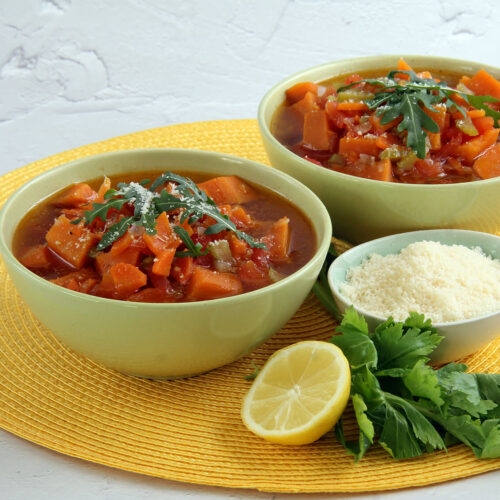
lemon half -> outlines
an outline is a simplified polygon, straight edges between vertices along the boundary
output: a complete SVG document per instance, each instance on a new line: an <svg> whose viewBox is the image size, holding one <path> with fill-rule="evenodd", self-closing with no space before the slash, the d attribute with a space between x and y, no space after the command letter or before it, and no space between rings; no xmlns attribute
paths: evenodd
<svg viewBox="0 0 500 500"><path fill-rule="evenodd" d="M242 419L247 428L258 436L275 443L294 445L308 444L316 440L333 427L343 412L350 394L350 371L349 364L340 348L331 343L319 341L304 341L293 344L274 353L269 359L257 377L244 399L242 409Z"/></svg>

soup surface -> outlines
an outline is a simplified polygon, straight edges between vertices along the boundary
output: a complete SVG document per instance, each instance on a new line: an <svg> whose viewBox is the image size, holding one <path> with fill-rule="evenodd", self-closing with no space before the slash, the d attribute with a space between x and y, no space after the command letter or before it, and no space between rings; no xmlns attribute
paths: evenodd
<svg viewBox="0 0 500 500"><path fill-rule="evenodd" d="M210 178L201 174L191 175L192 180L178 174L150 172L116 178L108 178L72 185L37 205L23 218L14 235L13 252L20 262L38 275L59 285L80 292L109 298L142 302L180 302L206 300L235 295L267 286L295 272L312 257L316 249L316 239L309 221L300 211L275 193L250 184L234 176Z"/></svg>
<svg viewBox="0 0 500 500"><path fill-rule="evenodd" d="M319 83L301 82L286 90L286 100L277 110L271 122L271 133L285 146L299 156L323 167L350 175L391 182L437 184L480 180L500 176L500 145L498 141L500 112L500 82L482 70L472 77L448 74L432 74L426 70L416 74L402 59L396 70L347 75Z"/></svg>

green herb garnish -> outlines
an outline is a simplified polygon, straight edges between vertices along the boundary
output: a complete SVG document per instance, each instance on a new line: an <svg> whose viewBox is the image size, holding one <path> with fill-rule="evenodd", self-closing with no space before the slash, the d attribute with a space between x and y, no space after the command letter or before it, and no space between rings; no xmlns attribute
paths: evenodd
<svg viewBox="0 0 500 500"><path fill-rule="evenodd" d="M405 322L396 322L391 318L381 324L371 334L364 319L351 308L346 311L337 332L341 333L330 340L342 349L351 366L351 397L359 430L358 441L346 441L341 419L334 430L339 440L359 461L375 440L394 458L405 459L461 442L470 447L478 458L500 458L500 374L482 374L466 373L467 365L451 363L437 370L428 365L428 356L442 340L429 320L425 320L423 315L412 312Z"/></svg>
<svg viewBox="0 0 500 500"><path fill-rule="evenodd" d="M426 139L428 132L433 133L439 132L439 126L423 109L424 107L432 112L436 112L433 106L439 103L444 103L447 108L456 108L465 117L466 111L452 99L452 95L459 95L474 108L485 110L486 114L494 118L496 127L499 127L500 112L491 108L487 103L500 102L499 100L490 96L478 96L464 93L448 86L446 82L418 77L414 71L398 70L393 70L383 79L364 79L339 88L337 92L342 92L352 87L365 83L377 87L373 99L364 101L370 110L376 109L376 114L381 117L381 124L385 125L400 117L403 118L396 128L398 132L406 132L406 146L414 150L419 158L423 159L426 155ZM406 74L410 77L408 81L395 79L398 74Z"/></svg>
<svg viewBox="0 0 500 500"><path fill-rule="evenodd" d="M248 374L243 378L248 381L253 380L256 378L260 371L260 368L253 362L251 362L252 366L254 370L252 373Z"/></svg>
<svg viewBox="0 0 500 500"><path fill-rule="evenodd" d="M328 252L317 280L314 284L312 290L328 312L338 321L342 318L341 314L332 296L327 277L328 269L338 255L338 254L334 247L333 243L330 243Z"/></svg>
<svg viewBox="0 0 500 500"><path fill-rule="evenodd" d="M118 183L117 188L108 190L105 194L103 203L93 203L91 210L85 211L83 217L71 222L76 225L83 220L86 226L98 218L105 222L109 210L113 208L119 210L127 203L135 207L133 216L123 218L108 228L96 248L102 251L126 233L129 227L133 225L144 227L147 234L156 235L156 218L163 212L168 212L174 210L180 210L180 225L187 220L189 224L193 224L204 216L212 217L216 222L204 230L207 235L217 234L225 230L233 232L240 239L248 243L251 247L267 249L265 243L256 240L244 232L239 230L227 215L222 214L213 200L190 179L181 176L170 172L166 172L157 178L153 183L149 180L127 183ZM172 228L186 246L186 250L176 252L177 257L198 257L206 254L207 250L203 251L201 243L195 244L185 229L179 225ZM175 194L169 193L165 188L158 192L156 191L166 183L175 183ZM150 188L144 187L151 182Z"/></svg>

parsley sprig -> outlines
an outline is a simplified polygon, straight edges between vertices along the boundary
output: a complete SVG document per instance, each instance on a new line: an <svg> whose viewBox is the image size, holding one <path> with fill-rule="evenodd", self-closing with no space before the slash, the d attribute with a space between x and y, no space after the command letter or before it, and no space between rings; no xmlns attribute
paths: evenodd
<svg viewBox="0 0 500 500"><path fill-rule="evenodd" d="M425 113L424 108L433 112L437 112L433 105L444 103L448 109L455 108L465 117L466 113L464 109L452 99L455 94L459 96L476 109L482 109L495 120L495 126L499 127L500 112L490 107L488 103L500 102L499 100L490 96L471 95L450 87L443 81L437 81L431 78L419 78L414 71L398 70L392 70L384 79L366 79L354 82L337 90L340 92L361 84L367 84L377 87L373 99L365 101L370 110L376 109L376 114L381 117L381 124L385 125L398 118L402 118L397 127L398 132L406 132L406 146L414 150L419 158L423 159L426 155L426 138L429 133L439 133L439 127L432 117ZM400 80L395 78L401 74L409 75L409 80Z"/></svg>
<svg viewBox="0 0 500 500"><path fill-rule="evenodd" d="M246 242L252 247L266 249L265 243L256 240L246 233L239 230L227 215L222 214L214 201L190 179L171 172L165 172L154 181L144 180L139 183L117 183L117 189L109 189L105 194L103 203L93 203L91 210L84 211L84 216L72 222L76 224L83 220L85 225L91 224L95 219L99 218L105 222L110 209L121 210L126 203L134 206L134 212L132 216L122 218L107 229L96 248L100 251L105 249L126 233L132 225L143 226L146 233L152 235L156 234L156 218L163 212L180 211L180 225L173 226L174 231L185 245L186 249L175 253L179 257L199 257L207 253L199 242L195 244L189 234L182 226L186 221L191 225L205 216L211 217L216 223L206 228L205 234L210 235L219 233L225 230L233 232L240 239ZM174 193L168 192L165 188L158 192L157 190L168 183L174 183ZM149 188L145 187L149 183Z"/></svg>
<svg viewBox="0 0 500 500"><path fill-rule="evenodd" d="M411 313L405 322L396 322L391 318L381 324L371 333L364 319L351 308L346 311L335 336L330 340L342 349L351 366L351 397L359 431L357 441L348 441L344 435L342 420L336 425L336 435L340 442L359 460L376 440L393 458L404 459L418 456L427 451L446 449L447 446L461 442L470 447L478 458L500 458L500 374L466 373L467 365L451 363L436 370L427 364L429 355L442 340L429 320L425 320L423 315Z"/></svg>

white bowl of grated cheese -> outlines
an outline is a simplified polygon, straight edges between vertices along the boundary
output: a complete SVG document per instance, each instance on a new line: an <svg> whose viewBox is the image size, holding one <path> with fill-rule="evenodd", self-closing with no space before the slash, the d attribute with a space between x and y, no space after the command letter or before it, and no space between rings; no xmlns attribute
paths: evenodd
<svg viewBox="0 0 500 500"><path fill-rule="evenodd" d="M366 318L371 329L391 315L397 321L404 320L410 311L416 311L431 319L438 332L444 339L431 356L434 363L444 363L460 359L475 352L500 335L500 236L467 230L442 229L402 233L374 240L355 247L338 257L331 266L328 273L329 284L336 302L342 312L351 305Z"/></svg>

